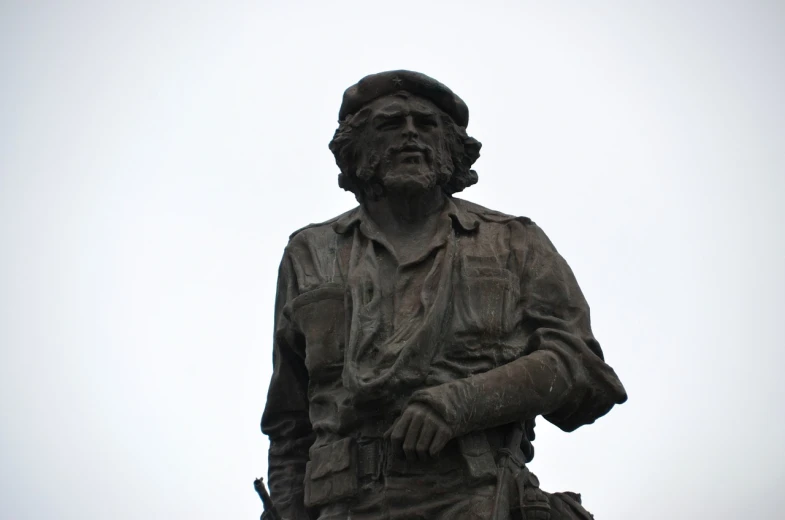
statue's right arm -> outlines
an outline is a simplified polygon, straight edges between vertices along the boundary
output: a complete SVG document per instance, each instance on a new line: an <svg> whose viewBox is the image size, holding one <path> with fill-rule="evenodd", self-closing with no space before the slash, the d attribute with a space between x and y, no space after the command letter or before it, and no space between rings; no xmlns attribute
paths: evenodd
<svg viewBox="0 0 785 520"><path fill-rule="evenodd" d="M275 308L273 358L273 374L270 382L266 404L261 423L262 430L270 439L268 481L272 500L285 520L305 520L309 518L304 505L303 484L308 453L314 437L308 413L308 374L304 362L304 340L289 319L287 305L297 294L297 281L289 254L285 253L279 271Z"/></svg>

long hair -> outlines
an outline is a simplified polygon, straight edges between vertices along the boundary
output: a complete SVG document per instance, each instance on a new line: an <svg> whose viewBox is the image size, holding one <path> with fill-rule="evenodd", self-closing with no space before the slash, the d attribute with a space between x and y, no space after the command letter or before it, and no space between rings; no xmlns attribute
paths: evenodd
<svg viewBox="0 0 785 520"><path fill-rule="evenodd" d="M341 121L329 145L341 173L338 176L338 183L341 188L354 193L359 202L379 191L378 183L366 175L358 175L358 163L361 156L362 136L370 115L370 109L366 107ZM465 128L458 126L449 115L440 110L440 118L445 136L445 142L453 167L452 175L442 188L447 195L452 195L478 182L478 175L471 167L480 155L481 143L467 134Z"/></svg>

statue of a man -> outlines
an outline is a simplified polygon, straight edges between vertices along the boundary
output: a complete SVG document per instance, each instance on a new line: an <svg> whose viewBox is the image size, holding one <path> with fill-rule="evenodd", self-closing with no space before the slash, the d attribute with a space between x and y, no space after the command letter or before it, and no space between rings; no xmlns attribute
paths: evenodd
<svg viewBox="0 0 785 520"><path fill-rule="evenodd" d="M400 70L368 75L345 92L331 149L340 168L339 185L355 194L360 206L326 222L305 227L291 235L280 266L275 313L273 372L261 428L270 438L269 477L272 498L283 519L445 519L590 519L575 493L544 493L525 464L533 458L534 420L539 415L567 432L592 422L626 399L625 391L591 332L588 306L571 271L542 230L527 218L508 215L453 197L478 179L472 168L482 144L467 135L468 107L450 89L424 74Z"/></svg>

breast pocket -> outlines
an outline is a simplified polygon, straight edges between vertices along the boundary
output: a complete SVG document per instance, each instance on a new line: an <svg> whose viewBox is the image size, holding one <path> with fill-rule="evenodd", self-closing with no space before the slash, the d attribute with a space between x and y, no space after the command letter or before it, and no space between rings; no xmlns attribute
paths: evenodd
<svg viewBox="0 0 785 520"><path fill-rule="evenodd" d="M488 335L496 337L508 333L516 323L515 314L520 293L518 276L508 269L502 266L496 257L475 257L467 256L462 259L459 272L454 310L456 331Z"/></svg>
<svg viewBox="0 0 785 520"><path fill-rule="evenodd" d="M290 314L295 325L305 338L306 347L305 351L306 355L305 362L310 377L317 380L330 376L332 372L340 372L343 364L345 331L344 286L337 284L326 284L299 295L291 303Z"/></svg>

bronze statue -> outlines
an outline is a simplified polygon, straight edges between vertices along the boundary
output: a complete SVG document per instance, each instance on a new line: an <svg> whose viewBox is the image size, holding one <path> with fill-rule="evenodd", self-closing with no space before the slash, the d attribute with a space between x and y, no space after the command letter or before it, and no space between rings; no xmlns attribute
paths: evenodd
<svg viewBox="0 0 785 520"><path fill-rule="evenodd" d="M280 266L276 303L272 377L261 428L270 438L269 467L270 494L280 516L286 520L391 519L590 519L577 494L541 492L537 479L525 466L532 459L535 419L539 415L567 432L594 421L627 399L625 391L591 332L588 306L571 271L542 230L528 218L508 215L453 197L479 179L472 168L482 144L467 135L468 107L450 89L424 74L401 70L368 75L345 92L339 114L339 126L329 146L340 169L339 186L354 193L360 206L326 222L305 227L291 235Z"/></svg>

